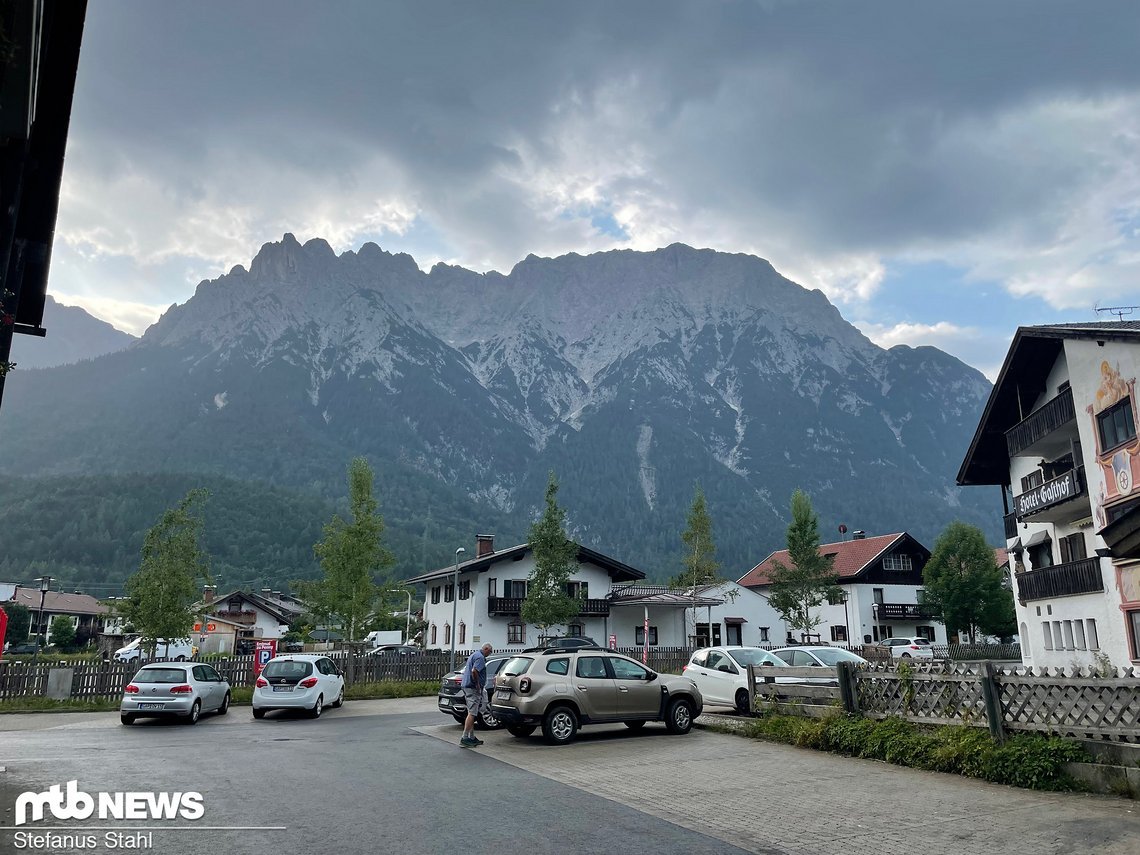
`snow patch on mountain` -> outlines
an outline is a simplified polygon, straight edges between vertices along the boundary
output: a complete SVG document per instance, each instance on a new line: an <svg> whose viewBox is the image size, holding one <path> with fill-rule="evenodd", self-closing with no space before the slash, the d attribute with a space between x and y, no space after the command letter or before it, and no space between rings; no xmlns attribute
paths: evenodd
<svg viewBox="0 0 1140 855"><path fill-rule="evenodd" d="M656 483L656 473L649 460L649 452L652 446L653 430L650 425L642 425L639 429L636 444L636 452L639 462L639 480L643 495L650 510L654 510L657 490Z"/></svg>

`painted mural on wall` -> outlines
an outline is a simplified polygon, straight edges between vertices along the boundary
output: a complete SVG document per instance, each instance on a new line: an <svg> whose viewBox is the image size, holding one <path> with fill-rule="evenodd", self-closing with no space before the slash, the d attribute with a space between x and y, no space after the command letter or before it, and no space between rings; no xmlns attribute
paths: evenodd
<svg viewBox="0 0 1140 855"><path fill-rule="evenodd" d="M1109 522L1106 509L1137 492L1140 487L1140 439L1134 427L1139 423L1135 391L1136 377L1126 380L1121 375L1119 361L1114 365L1106 359L1100 361L1100 379L1091 403L1085 408L1090 418L1096 451L1095 456L1100 483L1094 495L1094 512L1098 528L1102 528ZM1111 428L1107 429L1103 423L1110 410L1115 419L1115 424L1130 422L1132 426L1130 439L1117 443L1111 441L1114 435Z"/></svg>

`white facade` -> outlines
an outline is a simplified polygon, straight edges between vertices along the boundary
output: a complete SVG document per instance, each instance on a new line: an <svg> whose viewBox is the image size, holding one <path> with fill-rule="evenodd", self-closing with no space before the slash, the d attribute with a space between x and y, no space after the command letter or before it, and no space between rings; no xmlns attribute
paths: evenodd
<svg viewBox="0 0 1140 855"><path fill-rule="evenodd" d="M1120 667L1140 662L1129 638L1130 611L1140 611L1140 572L1135 564L1114 564L1109 557L1097 557L1097 550L1108 551L1097 530L1105 526L1114 507L1140 495L1140 465L1137 461L1135 440L1104 449L1098 423L1106 411L1135 406L1135 378L1140 375L1140 344L1083 338L1066 340L1048 374L1043 391L1024 410L1030 416L1065 393L1065 383L1071 391L1076 418L1008 460L1015 512L1019 497L1041 490L1047 504L1038 512L1017 517L1015 534L1006 541L1011 553L1023 662L1040 666L1095 665L1106 658ZM1057 501L1057 492L1068 486L1062 483L1050 494L1049 483L1074 466L1082 467L1086 490L1070 501ZM1089 583L1088 567L1093 566L1100 585ZM1042 584L1046 575L1057 577L1047 586ZM1061 565L1074 568L1067 577Z"/></svg>
<svg viewBox="0 0 1140 855"><path fill-rule="evenodd" d="M429 579L418 577L426 586L424 618L427 624L426 649L450 649L452 628L455 627L457 649L470 649L488 642L497 649L531 646L539 643L539 628L523 623L515 606L513 614L509 614L514 601L524 599L527 581L534 567L533 553L514 555L507 549L503 558L480 570L460 568L458 579L459 598L453 600L451 592L455 574L440 570ZM581 562L571 578L586 602L604 600L612 591L614 584L608 571L590 562ZM600 644L606 644L610 617L599 614L584 614L566 626L549 628L550 634L581 634L592 638ZM497 604L499 613L492 613L492 600Z"/></svg>

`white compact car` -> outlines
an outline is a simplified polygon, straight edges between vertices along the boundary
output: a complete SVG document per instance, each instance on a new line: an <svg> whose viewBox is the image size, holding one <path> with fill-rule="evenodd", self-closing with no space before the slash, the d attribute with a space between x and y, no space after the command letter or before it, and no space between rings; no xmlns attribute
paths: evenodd
<svg viewBox="0 0 1140 855"><path fill-rule="evenodd" d="M267 663L256 681L252 697L252 710L254 719L262 719L268 711L288 709L306 711L311 718L319 718L325 706L338 707L344 703L344 677L333 660L324 654L285 654L272 659Z"/></svg>
<svg viewBox="0 0 1140 855"><path fill-rule="evenodd" d="M194 658L197 654L198 649L189 638L175 640L157 639L154 650L154 659L159 660L183 661ZM141 637L135 639L114 653L113 660L120 662L130 662L138 659L143 662L148 661L148 651L144 648Z"/></svg>
<svg viewBox="0 0 1140 855"><path fill-rule="evenodd" d="M689 662L682 670L682 676L689 678L696 684L706 704L720 704L733 706L740 712L749 712L751 703L748 681L748 665L769 666L777 669L787 667L785 662L762 648L727 646L701 649L694 652Z"/></svg>

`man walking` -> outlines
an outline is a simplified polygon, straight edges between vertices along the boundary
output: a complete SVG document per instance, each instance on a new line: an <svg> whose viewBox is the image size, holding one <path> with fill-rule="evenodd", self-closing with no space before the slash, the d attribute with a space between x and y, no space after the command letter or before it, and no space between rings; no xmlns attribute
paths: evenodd
<svg viewBox="0 0 1140 855"><path fill-rule="evenodd" d="M492 644L486 643L469 657L462 671L461 686L467 706L467 715L464 725L464 732L459 744L465 747L475 747L484 743L475 736L474 732L476 717L487 710L488 702L486 691L486 656L492 652Z"/></svg>

